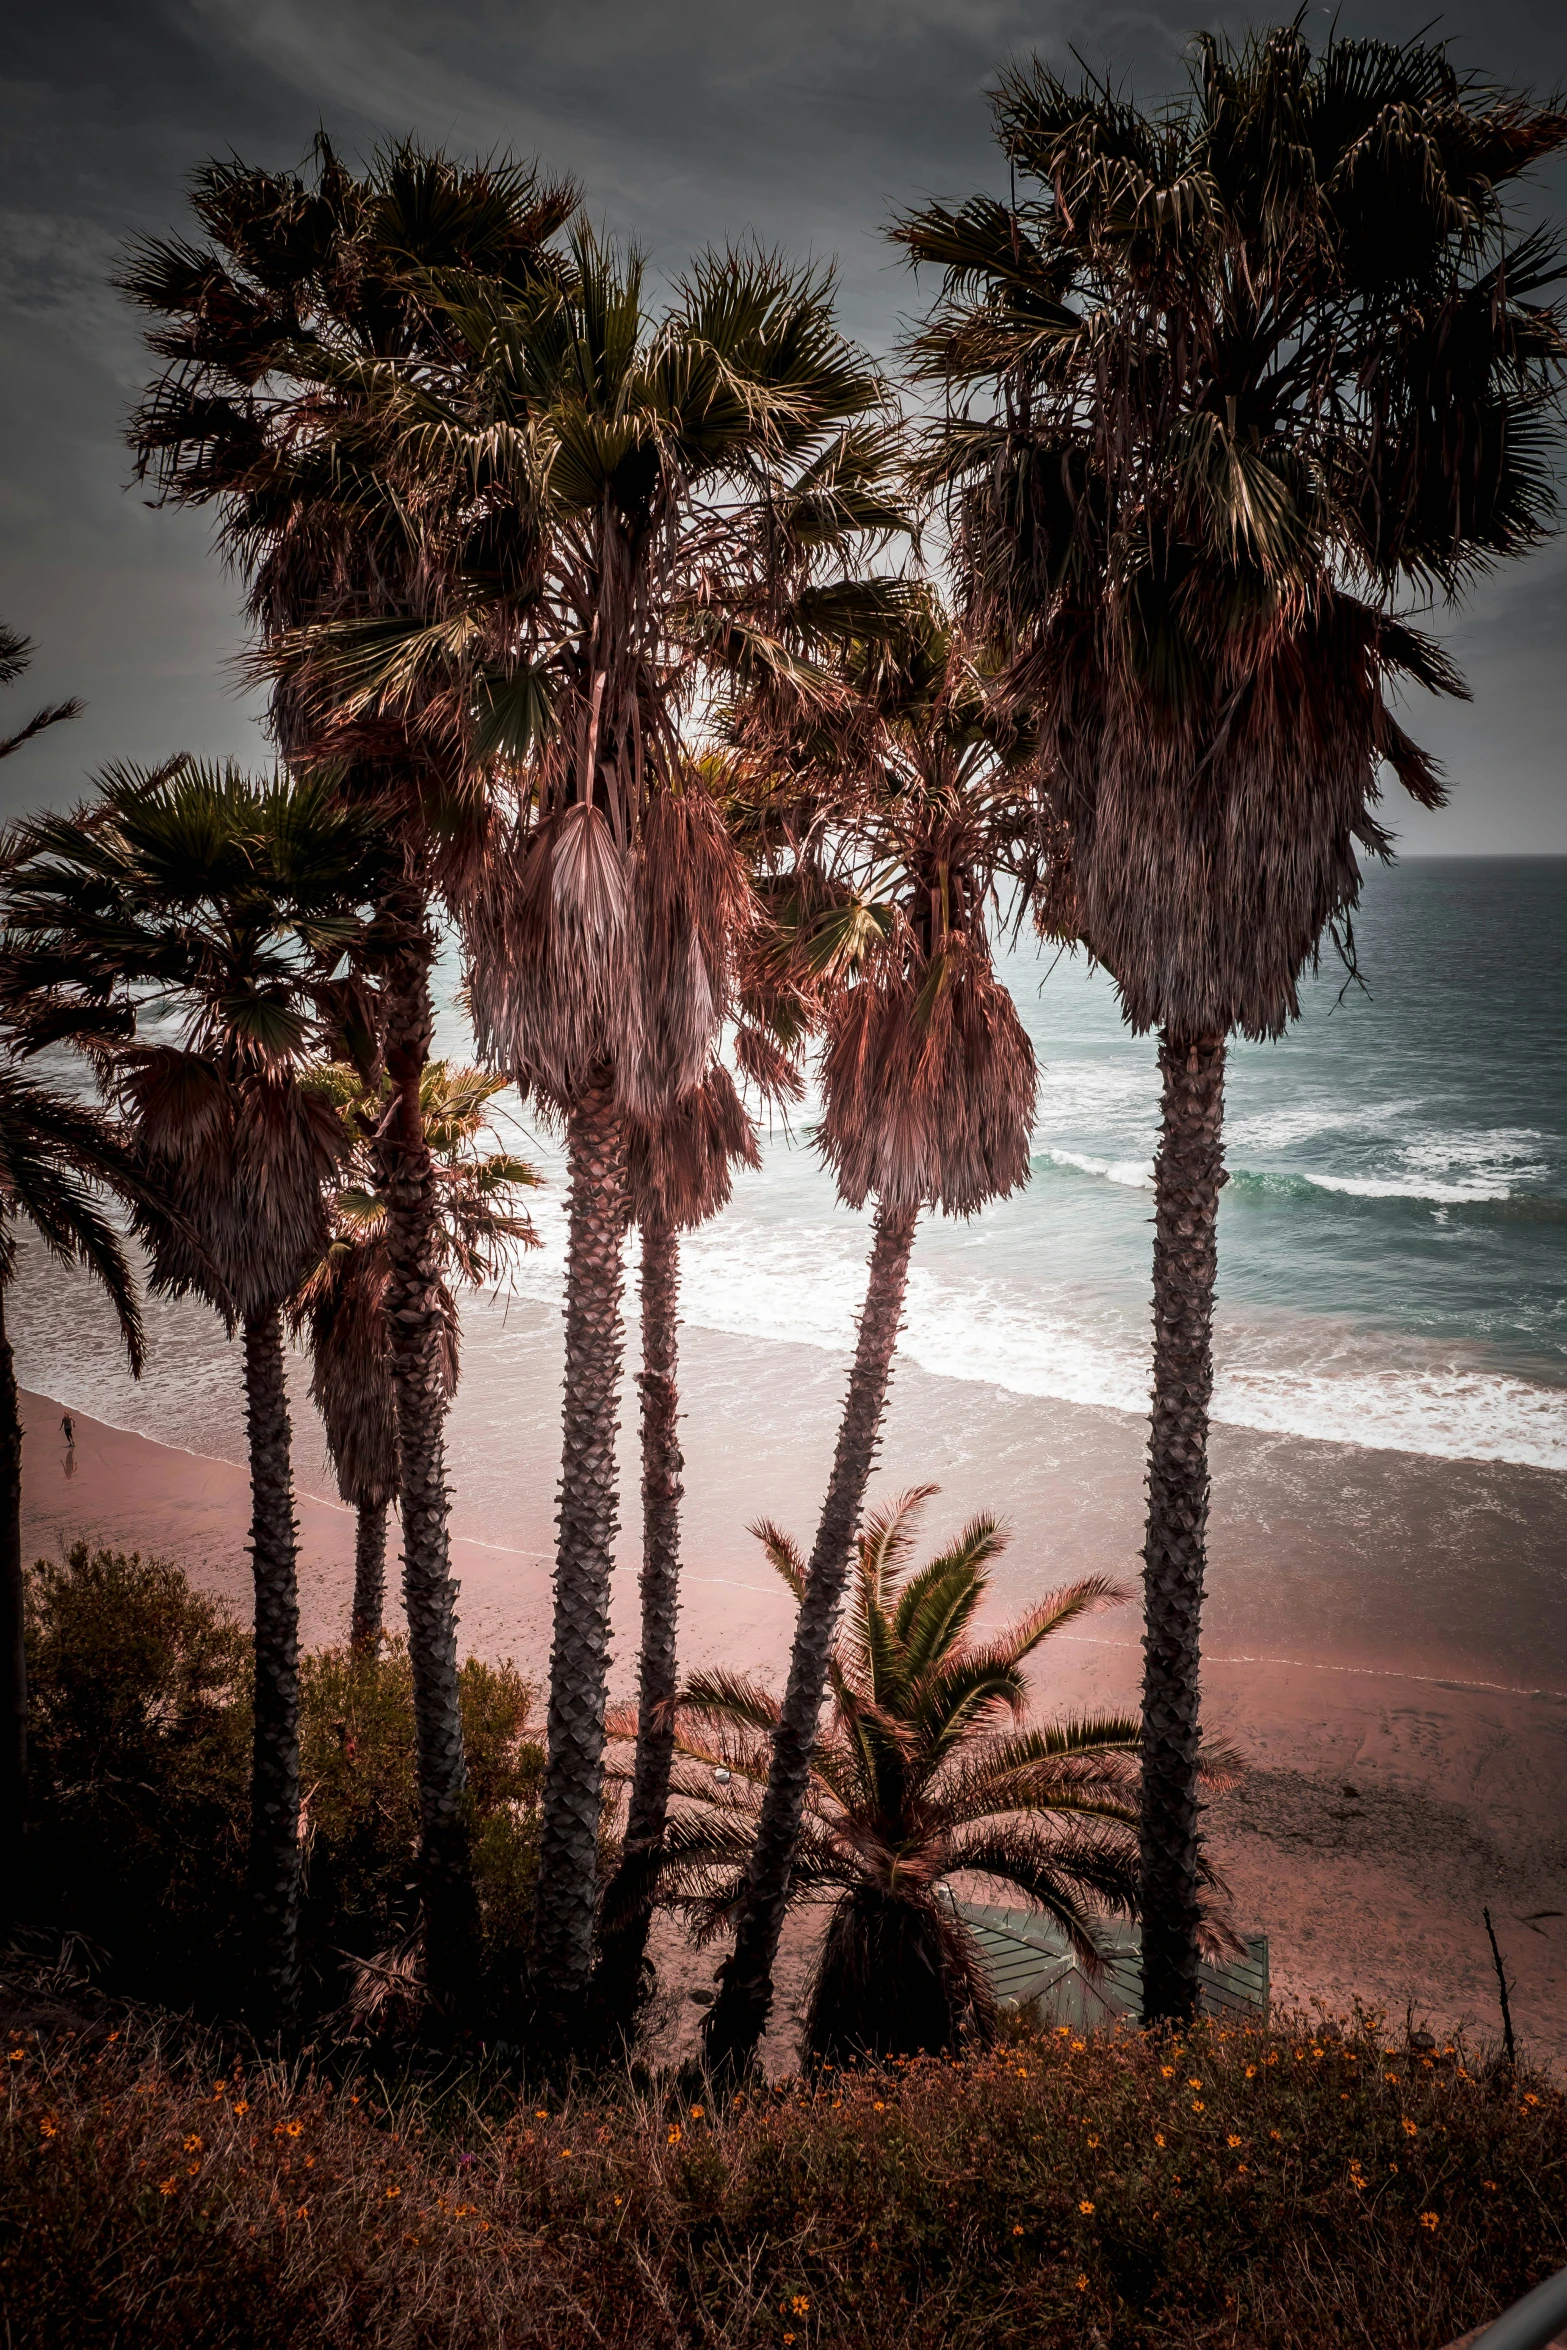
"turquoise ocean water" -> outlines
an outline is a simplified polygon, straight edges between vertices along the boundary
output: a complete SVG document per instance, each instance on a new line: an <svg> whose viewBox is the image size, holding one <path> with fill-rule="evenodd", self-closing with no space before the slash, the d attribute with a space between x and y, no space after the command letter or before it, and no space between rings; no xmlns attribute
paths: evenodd
<svg viewBox="0 0 1567 2350"><path fill-rule="evenodd" d="M1348 987L1337 963L1308 983L1302 1021L1281 1044L1233 1048L1227 1090L1228 1182L1221 1205L1217 1418L1249 1428L1441 1455L1567 1468L1567 860L1415 861L1371 875L1357 935L1362 984ZM1159 1117L1153 1041L1125 1029L1109 979L1073 958L1042 959L1029 941L1004 964L1040 1056L1042 1080L1030 1187L969 1224L928 1220L917 1246L905 1345L927 1371L1136 1413L1147 1405L1152 1160ZM829 1182L799 1135L769 1144L764 1174L738 1186L734 1208L686 1249L686 1312L692 1320L740 1334L846 1344L861 1280L864 1226L833 1206ZM554 1248L522 1275L529 1291L555 1278Z"/></svg>

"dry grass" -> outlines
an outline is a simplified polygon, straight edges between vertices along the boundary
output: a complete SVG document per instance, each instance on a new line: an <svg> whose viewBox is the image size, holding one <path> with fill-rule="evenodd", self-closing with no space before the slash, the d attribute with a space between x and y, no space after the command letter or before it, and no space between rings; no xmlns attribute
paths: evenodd
<svg viewBox="0 0 1567 2350"><path fill-rule="evenodd" d="M218 2071L132 2020L119 2033L15 2033L0 2054L0 2295L8 2350L315 2345L776 2345L780 2347L1071 2344L1436 2350L1567 2259L1567 2112L1549 2080L1483 2073L1461 2044L1404 2045L1362 2020L1284 2030L1203 2029L1185 2044L1140 2035L1023 2037L979 2060L914 2064L736 2096L594 2087L564 2101L479 2086L398 2090L259 2067Z"/></svg>

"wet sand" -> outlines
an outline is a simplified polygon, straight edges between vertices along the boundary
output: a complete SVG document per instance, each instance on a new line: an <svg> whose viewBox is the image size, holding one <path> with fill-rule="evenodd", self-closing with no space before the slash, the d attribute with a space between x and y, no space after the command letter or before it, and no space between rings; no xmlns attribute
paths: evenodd
<svg viewBox="0 0 1567 2350"><path fill-rule="evenodd" d="M1496 1986L1480 1911L1489 1903L1510 1969L1516 2027L1534 2052L1567 2063L1567 1919L1526 1920L1567 1903L1567 1477L1256 1436L1215 1430L1215 1507L1205 1639L1205 1722L1249 1759L1246 1783L1212 1807L1208 1828L1243 1927L1269 1933L1276 2004L1365 2001L1497 2035ZM685 1336L687 1555L681 1655L689 1667L721 1660L777 1677L787 1650L791 1604L743 1527L765 1513L809 1537L835 1424L843 1367L814 1348L771 1347L691 1330ZM1016 1538L996 1577L995 1611L1010 1614L1050 1586L1092 1568L1136 1587L1143 1431L1133 1419L899 1370L877 1490L936 1481L933 1535L984 1505L1004 1509ZM559 1321L515 1305L500 1335L479 1319L450 1429L462 1643L544 1675L548 1650ZM176 1556L198 1581L248 1613L248 1488L228 1402L213 1421L228 1461L163 1446L78 1413L73 1474L56 1428L62 1404L28 1396L23 1498L27 1544L52 1555L77 1537ZM346 1631L353 1517L331 1498L317 1431L296 1395L303 1633L314 1644ZM1051 1711L1134 1705L1141 1658L1130 1606L1057 1645L1040 1701ZM716 1954L693 1954L664 1934L672 2038L692 2039L701 2013L687 1994L710 1977ZM615 1689L628 1695L635 1657L635 1542L623 1536L614 1607ZM769 2058L787 2065L789 2013L803 1990L810 1935L794 1934ZM527 1382L486 1375L486 1356L532 1356Z"/></svg>

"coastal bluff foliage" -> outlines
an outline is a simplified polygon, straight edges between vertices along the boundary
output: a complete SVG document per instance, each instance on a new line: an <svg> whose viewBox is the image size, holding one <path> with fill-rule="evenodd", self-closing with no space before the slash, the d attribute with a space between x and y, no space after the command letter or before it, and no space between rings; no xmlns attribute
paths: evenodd
<svg viewBox="0 0 1567 2350"><path fill-rule="evenodd" d="M519 2350L523 2344L967 2350L1082 2344L1109 2350L1439 2350L1567 2258L1567 2110L1557 2087L1364 2015L1253 2028L1026 2034L973 2059L926 2060L720 2094L691 2080L650 2089L602 2082L581 2097L538 2096L472 2074L444 2087L390 2087L369 2068L337 2078L237 2062L231 2046L172 2041L128 2017L66 2032L13 2028L0 2045L0 2291L9 2348L306 2350L369 2339L389 2350Z"/></svg>
<svg viewBox="0 0 1567 2350"><path fill-rule="evenodd" d="M174 1561L75 1545L62 1561L38 1560L27 1580L27 1628L34 1827L28 1846L34 1915L50 1930L75 1937L97 1985L112 1993L213 2019L239 2012L244 1988L244 1879L248 1824L253 1640L214 1598L197 1590ZM316 2016L374 1988L361 1963L407 1944L418 1920L414 1861L418 1832L411 1675L406 1643L393 1638L366 1655L342 1647L300 1658L302 1902L300 1926L307 2009ZM459 1672L476 1866L487 1948L509 1955L521 1939L532 1885L542 1748L529 1724L534 1693L511 1664L469 1658Z"/></svg>

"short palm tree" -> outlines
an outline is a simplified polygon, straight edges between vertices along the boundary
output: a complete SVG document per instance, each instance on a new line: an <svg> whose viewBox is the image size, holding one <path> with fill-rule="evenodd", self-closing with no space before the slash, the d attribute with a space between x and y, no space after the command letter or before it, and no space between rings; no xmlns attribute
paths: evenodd
<svg viewBox="0 0 1567 2350"><path fill-rule="evenodd" d="M123 1131L92 1109L24 1077L15 1067L0 1065L0 1930L11 1921L25 1884L23 1840L27 1814L27 1689L21 1513L22 1427L13 1353L5 1328L5 1296L17 1269L17 1226L29 1224L57 1263L86 1268L110 1299L133 1373L142 1371L144 1341L135 1287L118 1235L101 1205L104 1193L132 1202L145 1194L145 1176Z"/></svg>
<svg viewBox="0 0 1567 2350"><path fill-rule="evenodd" d="M257 2020L267 2029L288 2029L298 2008L299 1811L296 1545L284 1348L284 1306L327 1243L327 1202L341 1156L341 1129L331 1105L300 1080L318 1047L317 984L360 936L373 859L360 827L325 790L180 761L152 774L125 767L102 777L97 799L70 816L37 818L22 832L5 908L23 983L31 987L39 1032L82 1036L131 1131L147 1186L131 1208L158 1290L206 1298L242 1336L251 1479L255 1625L254 1736L249 1876ZM169 1015L181 1023L177 1042L157 1034Z"/></svg>
<svg viewBox="0 0 1567 2350"><path fill-rule="evenodd" d="M401 1514L416 1717L423 1895L430 1985L443 2011L459 2007L472 1981L476 1921L448 1542L449 1497L444 1451L446 1317L437 1266L438 1191L419 1101L433 1034L434 901L482 811L482 778L444 704L431 717L420 695L351 710L329 680L296 657L298 636L329 617L396 637L411 622L464 629L469 559L486 582L529 565L530 525L489 492L427 528L429 500L421 481L398 467L372 422L373 391L383 372L459 352L438 288L449 271L516 294L557 267L551 244L576 207L576 192L511 163L465 165L408 140L382 151L363 175L351 174L322 138L313 174L271 173L225 159L194 174L195 239L149 239L130 258L123 287L150 315L149 341L162 366L132 426L138 466L168 502L218 509L221 545L247 579L259 672L271 682L275 739L293 766L322 762L344 800L383 827L399 849L376 883L381 1055L399 1107L382 1131Z"/></svg>
<svg viewBox="0 0 1567 2350"><path fill-rule="evenodd" d="M1408 592L1447 594L1540 537L1553 503L1548 447L1567 348L1558 314L1536 298L1561 272L1548 238L1508 234L1503 189L1567 138L1567 113L1462 77L1439 45L1329 39L1313 56L1299 20L1236 45L1204 35L1186 99L1150 115L1096 81L1071 88L1039 63L1007 72L995 96L998 134L1025 195L924 210L894 232L947 286L914 347L918 367L943 387L947 419L933 431L928 475L946 497L966 618L994 648L1038 732L1040 791L1054 853L1041 917L1108 967L1133 1027L1158 1032L1164 1108L1155 1184L1153 1405L1148 1482L1142 1851L1147 2017L1185 2019L1197 1997L1199 1645L1209 1487L1208 1432L1226 1037L1278 1037L1298 1012L1298 979L1330 930L1347 948L1363 852L1390 853L1376 810L1384 769L1426 807L1445 797L1437 771L1392 713L1403 680L1451 695L1465 690L1442 651L1398 614Z"/></svg>
<svg viewBox="0 0 1567 2350"><path fill-rule="evenodd" d="M349 1637L355 1650L374 1649L383 1632L387 1514L398 1487L396 1393L387 1307L392 1278L385 1237L386 1209L374 1141L391 1099L385 1079L368 1084L350 1064L333 1063L309 1080L335 1103L345 1128L345 1178L332 1199L332 1242L288 1309L291 1328L309 1342L312 1358L311 1396L319 1409L341 1496L356 1512L355 1572ZM513 1248L538 1245L532 1221L513 1204L515 1191L538 1182L533 1166L512 1152L481 1150L490 1103L504 1082L483 1071L428 1062L421 1087L421 1113L440 1193L439 1241L448 1339L442 1363L448 1396L455 1393L459 1371L459 1332L454 1283L477 1287L501 1278Z"/></svg>
<svg viewBox="0 0 1567 2350"><path fill-rule="evenodd" d="M996 1880L1053 1919L1091 1964L1095 1915L1136 1909L1137 1720L1108 1716L1028 1727L1029 1661L1054 1632L1122 1597L1105 1578L1091 1577L1048 1595L1008 1628L989 1636L975 1626L1006 1536L993 1517L979 1516L925 1566L912 1566L918 1521L935 1488L921 1486L870 1516L857 1542L846 1620L829 1650L830 1712L813 1747L787 1903L834 1901L810 1996L805 2048L817 2062L952 2048L965 2033L989 2037L995 2012L974 1941L942 1890L951 1876ZM729 1927L744 1895L782 1708L773 1693L737 1671L693 1675L674 1708L675 1805L659 1881L661 1897L680 1902L706 1940ZM797 1602L804 1599L808 1568L790 1538L766 1522L754 1529Z"/></svg>
<svg viewBox="0 0 1567 2350"><path fill-rule="evenodd" d="M604 1901L605 1930L594 1985L599 2024L610 2032L630 2032L640 1999L652 1903L647 1887L649 1862L661 1849L667 1818L674 1743L683 1461L678 1440L678 1333L680 1235L719 1214L730 1198L735 1167L760 1165L754 1130L726 1069L715 1061L703 1082L655 1123L630 1122L628 1141L628 1193L641 1241L640 1294L642 1339L641 1398L643 1550L640 1580L639 1722L621 1863Z"/></svg>
<svg viewBox="0 0 1567 2350"><path fill-rule="evenodd" d="M812 906L808 869L792 909L793 959L812 971L823 1036L819 1144L848 1206L876 1202L873 1245L850 1382L794 1638L790 1669L733 1948L705 2028L705 2055L716 2068L747 2064L765 2026L834 1633L886 1404L915 1230L922 1207L967 1217L1026 1183L1036 1092L1035 1057L1012 1000L991 969L985 926L992 875L1013 798L985 693L951 624L931 597L915 601L898 628L849 647L847 739L816 726L777 745L787 792L813 780L821 796L817 821L837 833L860 884Z"/></svg>

